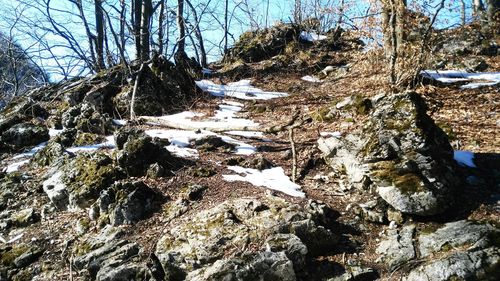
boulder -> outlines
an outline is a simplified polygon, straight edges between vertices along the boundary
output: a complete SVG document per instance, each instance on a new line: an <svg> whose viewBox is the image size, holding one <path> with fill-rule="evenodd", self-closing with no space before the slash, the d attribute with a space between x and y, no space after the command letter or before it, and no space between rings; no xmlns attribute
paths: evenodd
<svg viewBox="0 0 500 281"><path fill-rule="evenodd" d="M226 280L230 281L247 280L253 280L272 281L276 280L289 281L295 281L296 277L292 263L287 257L284 252L263 252L247 255L241 258L236 258L219 260L208 267L194 271L188 274L185 280L198 281L209 281Z"/></svg>
<svg viewBox="0 0 500 281"><path fill-rule="evenodd" d="M171 155L169 151L160 143L155 141L149 136L148 136L141 131L130 135L129 135L126 142L123 143L123 147L116 155L117 164L124 169L129 176L140 176L145 175L151 164L157 164L165 169L167 168L171 169L179 165L181 161L177 158ZM121 134L117 134L115 137L120 147L123 140Z"/></svg>
<svg viewBox="0 0 500 281"><path fill-rule="evenodd" d="M8 129L1 134L0 139L0 144L2 143L6 146L18 150L36 145L49 140L50 137L48 129L45 126L37 125L30 123L22 123L13 126Z"/></svg>
<svg viewBox="0 0 500 281"><path fill-rule="evenodd" d="M453 204L453 193L458 190L462 182L457 171L457 165L453 158L453 150L446 135L426 113L426 106L423 100L418 94L411 92L407 92L400 94L380 96L373 99L374 109L363 129L340 138L321 138L317 143L327 163L331 166L340 174L346 174L349 184L363 190L371 186L375 188L379 196L396 210L406 214L426 216L442 213Z"/></svg>
<svg viewBox="0 0 500 281"><path fill-rule="evenodd" d="M69 157L73 155L66 151L61 144L54 141L49 141L49 143L43 148L37 152L36 152L31 161L32 165L39 167L49 166L59 161L64 161L63 157Z"/></svg>
<svg viewBox="0 0 500 281"><path fill-rule="evenodd" d="M265 202L252 199L240 199L230 200L210 209L202 211L190 218L179 223L165 235L159 239L155 252L164 268L173 266L182 270L190 276L197 276L202 279L187 279L191 280L205 280L204 277L217 276L216 271L232 276L237 273L231 271L235 266L251 268L257 263L265 269L271 267L277 257L285 267L280 267L280 272L288 272L284 275L278 275L284 278L293 278L284 280L295 280L294 265L296 271L302 270L305 254L315 255L333 250L340 238L318 224L317 213L276 198L268 198ZM252 251L246 250L249 245L257 246L264 251L255 255L247 256ZM259 269L256 274L260 277L264 273ZM264 280L283 280L278 278ZM271 250L273 254L266 253Z"/></svg>
<svg viewBox="0 0 500 281"><path fill-rule="evenodd" d="M417 230L414 225L405 226L399 231L393 230L389 231L386 239L382 241L377 249L377 253L381 255L381 260L395 271L405 266L409 272L401 279L406 281L427 280L435 280L439 281L452 280L497 280L500 276L500 247L499 242L500 230L488 224L464 220L447 223L440 227Z"/></svg>
<svg viewBox="0 0 500 281"><path fill-rule="evenodd" d="M134 224L150 215L157 209L162 196L154 191L141 181L128 181L115 182L111 187L105 190L101 191L99 198L95 203L98 207L99 213L102 218L104 216L109 219L110 224L115 226L123 224Z"/></svg>
<svg viewBox="0 0 500 281"><path fill-rule="evenodd" d="M111 119L107 113L103 113L98 110L91 104L87 102L82 103L71 107L63 113L62 118L62 125L66 128L75 128L80 132L95 133L93 134L107 135L113 131L114 127Z"/></svg>
<svg viewBox="0 0 500 281"><path fill-rule="evenodd" d="M89 207L98 198L101 191L107 188L114 182L124 177L123 172L118 168L114 166L111 158L105 154L101 153L93 154L80 154L75 157L64 162L59 166L53 167L48 173L48 177L42 184L44 192L46 193L50 200L58 209L63 210L70 208L82 208Z"/></svg>
<svg viewBox="0 0 500 281"><path fill-rule="evenodd" d="M94 236L88 237L73 246L72 253L74 257L73 262L73 266L79 270L86 270L91 280L151 280L148 269L145 265L135 262L134 259L138 259L142 251L143 251L138 244L122 239L123 233L121 230L110 226L101 230L101 232Z"/></svg>

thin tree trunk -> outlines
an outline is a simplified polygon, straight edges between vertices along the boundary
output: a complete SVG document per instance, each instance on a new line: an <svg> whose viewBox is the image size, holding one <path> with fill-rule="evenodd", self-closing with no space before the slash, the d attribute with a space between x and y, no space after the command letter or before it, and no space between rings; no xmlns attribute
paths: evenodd
<svg viewBox="0 0 500 281"><path fill-rule="evenodd" d="M462 26L465 26L466 22L466 5L465 0L461 0L461 16Z"/></svg>
<svg viewBox="0 0 500 281"><path fill-rule="evenodd" d="M159 8L158 27L158 52L159 54L163 54L164 42L164 27L163 29L164 20L165 0L160 0Z"/></svg>
<svg viewBox="0 0 500 281"><path fill-rule="evenodd" d="M177 53L181 54L186 52L185 51L185 28L184 15L183 17L184 11L184 0L178 0L177 17L177 24L179 32L179 36L177 48Z"/></svg>
<svg viewBox="0 0 500 281"><path fill-rule="evenodd" d="M150 26L150 22L151 18L152 10L153 9L151 0L143 0L141 19L141 55L141 59L143 62L149 60L150 56L150 31L149 33Z"/></svg>
<svg viewBox="0 0 500 281"><path fill-rule="evenodd" d="M120 21L119 40L120 38L119 44L117 41L117 45L121 46L120 49L120 53L121 63L126 63L125 56L125 35L126 17L125 19L126 9L125 0L120 0ZM109 18L108 16L108 20L109 22ZM111 22L110 25L111 27Z"/></svg>
<svg viewBox="0 0 500 281"><path fill-rule="evenodd" d="M496 34L500 34L500 0L487 0L488 5L487 8L487 23L491 33Z"/></svg>
<svg viewBox="0 0 500 281"><path fill-rule="evenodd" d="M96 0L94 1L95 7L95 13L96 35L96 53L97 65L98 69L104 69L105 67L104 56L104 40L105 36L104 31L105 33L104 26L104 15L102 7L102 0Z"/></svg>
<svg viewBox="0 0 500 281"><path fill-rule="evenodd" d="M228 50L228 5L229 0L225 0L225 4L224 19L224 54L227 54Z"/></svg>
<svg viewBox="0 0 500 281"><path fill-rule="evenodd" d="M133 34L135 42L136 59L140 60L141 58L141 53L142 49L141 44L141 17L142 5L141 0L133 0L133 5L131 10L133 19L132 18L133 26Z"/></svg>

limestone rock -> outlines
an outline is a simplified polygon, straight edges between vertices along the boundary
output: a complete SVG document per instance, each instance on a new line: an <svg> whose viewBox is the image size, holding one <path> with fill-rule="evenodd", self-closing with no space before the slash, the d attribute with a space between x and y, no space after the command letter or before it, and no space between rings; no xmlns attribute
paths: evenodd
<svg viewBox="0 0 500 281"><path fill-rule="evenodd" d="M65 128L76 128L78 131L103 135L106 135L112 132L114 128L112 121L108 114L101 112L88 102L86 102L73 106L63 113L62 118L62 123Z"/></svg>
<svg viewBox="0 0 500 281"><path fill-rule="evenodd" d="M179 164L179 160L168 152L165 147L158 143L153 141L153 139L142 132L135 134L129 135L126 142L123 145L123 149L118 152L116 157L118 165L124 169L129 176L140 176L145 175L151 164L157 164L165 168L172 168ZM117 140L122 137L117 134Z"/></svg>
<svg viewBox="0 0 500 281"><path fill-rule="evenodd" d="M445 134L426 113L426 106L422 98L415 93L407 92L398 94L374 97L373 103L375 108L363 130L350 134L343 138L321 138L318 142L318 146L327 162L331 166L338 172L347 176L349 183L361 189L365 188L373 184L380 196L395 209L403 213L415 215L434 215L444 212L453 202L453 192L462 184L456 169L456 163L453 159L453 150Z"/></svg>
<svg viewBox="0 0 500 281"><path fill-rule="evenodd" d="M65 150L63 146L59 143L53 141L49 141L49 143L44 148L37 152L35 154L31 161L32 164L38 167L50 166L58 161L63 161L62 157L67 156L71 156L71 154Z"/></svg>
<svg viewBox="0 0 500 281"><path fill-rule="evenodd" d="M242 280L253 280L272 281L276 280L291 281L295 281L296 278L292 263L283 252L264 252L252 255L248 255L240 259L238 258L219 260L212 265L205 269L197 270L188 274L185 280L196 281L200 281L204 280L208 281L225 280L237 281Z"/></svg>
<svg viewBox="0 0 500 281"><path fill-rule="evenodd" d="M50 137L48 129L44 126L37 125L29 123L22 123L13 126L1 133L0 142L7 146L17 150L36 145L49 140Z"/></svg>
<svg viewBox="0 0 500 281"><path fill-rule="evenodd" d="M226 269L217 269L226 272L227 267L234 267L235 263L250 267L253 262L245 259L246 245L260 245L261 250L267 247L263 244L269 237L269 247L277 251L283 251L283 255L290 264L293 272L293 263L297 265L296 270L301 270L302 262L305 252L313 255L323 252L332 250L339 238L326 229L317 225L318 221L312 220L316 216L301 207L276 198L270 198L262 202L250 199L240 199L230 200L208 210L200 212L172 229L165 236L161 237L157 245L156 254L164 267L169 266L175 266L190 274L194 269L203 268L200 272L215 272L215 268L222 266ZM224 257L229 259L220 263L214 263ZM196 276L206 276L200 273L196 273ZM290 241L283 241L287 237Z"/></svg>
<svg viewBox="0 0 500 281"><path fill-rule="evenodd" d="M381 242L376 250L376 253L380 254L382 261L388 265L392 269L394 269L401 265L406 263L416 257L416 255L413 243L413 236L415 232L415 225L408 225L399 230L390 230L387 236L387 239Z"/></svg>
<svg viewBox="0 0 500 281"><path fill-rule="evenodd" d="M101 191L99 198L96 203L99 207L99 212L101 216L107 216L111 224L115 226L123 224L134 224L145 218L157 209L161 196L154 191L142 182L140 181L122 181L115 183L108 189Z"/></svg>

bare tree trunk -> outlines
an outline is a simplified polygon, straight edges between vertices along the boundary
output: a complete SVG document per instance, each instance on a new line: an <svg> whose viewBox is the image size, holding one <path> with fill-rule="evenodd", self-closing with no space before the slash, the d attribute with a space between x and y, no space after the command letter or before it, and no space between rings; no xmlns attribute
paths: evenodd
<svg viewBox="0 0 500 281"><path fill-rule="evenodd" d="M179 32L179 36L177 49L177 53L180 54L185 54L185 36L186 38L185 32L185 28L184 15L183 17L184 11L184 0L178 0L177 15L177 24Z"/></svg>
<svg viewBox="0 0 500 281"><path fill-rule="evenodd" d="M96 36L96 50L97 68L99 69L103 69L105 68L104 57L104 38L105 36L104 31L105 33L104 26L104 15L102 7L102 0L96 0L94 1L95 11Z"/></svg>
<svg viewBox="0 0 500 281"><path fill-rule="evenodd" d="M225 0L224 20L224 54L227 54L228 50L228 9L229 5L228 0Z"/></svg>
<svg viewBox="0 0 500 281"><path fill-rule="evenodd" d="M153 9L151 0L143 0L141 19L140 33L141 47L140 57L143 62L149 60L150 56L150 22L152 14Z"/></svg>
<svg viewBox="0 0 500 281"><path fill-rule="evenodd" d="M461 0L460 3L461 1L461 18L462 26L465 26L466 22L466 5L465 0Z"/></svg>
<svg viewBox="0 0 500 281"><path fill-rule="evenodd" d="M142 5L141 0L133 0L131 12L132 16L133 34L135 43L136 59L140 59L141 57L141 53L142 49L141 44L141 13Z"/></svg>
<svg viewBox="0 0 500 281"><path fill-rule="evenodd" d="M473 15L475 19L480 19L484 11L484 6L482 1L480 0L473 0Z"/></svg>
<svg viewBox="0 0 500 281"><path fill-rule="evenodd" d="M126 63L125 56L125 36L126 16L125 18L126 11L126 7L125 0L120 0L120 22L119 39L120 39L119 43L116 44L122 47L118 50L120 51L121 63ZM109 22L109 17L108 20Z"/></svg>
<svg viewBox="0 0 500 281"><path fill-rule="evenodd" d="M164 44L164 27L163 29L164 20L165 0L160 0L159 7L158 26L158 52L159 54L163 54Z"/></svg>

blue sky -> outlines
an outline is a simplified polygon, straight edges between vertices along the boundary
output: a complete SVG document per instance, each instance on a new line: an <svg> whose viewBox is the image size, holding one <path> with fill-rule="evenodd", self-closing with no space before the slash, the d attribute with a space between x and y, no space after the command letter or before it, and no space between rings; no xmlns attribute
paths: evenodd
<svg viewBox="0 0 500 281"><path fill-rule="evenodd" d="M71 52L66 47L68 42L49 31L43 31L43 27L49 27L35 8L20 4L20 0L0 0L0 24L0 28L4 33L17 15L21 15L24 26L18 24L18 29L14 33L18 43L40 58L38 63L49 71L53 80L59 80L64 72L79 76L82 64L75 64L76 59L68 56ZM281 20L287 22L291 20L294 0L230 0L230 13L234 15L231 19L230 30L236 40L242 32L253 28L262 28ZM223 33L222 29L224 1L216 0L192 0L193 5L197 7L201 3L210 3L211 14L207 13L203 15L201 25L210 62L220 59L221 51L219 47L222 40ZM51 5L53 16L60 25L59 27L68 31L83 48L87 48L85 32L80 21L76 15L77 9L67 0L51 0ZM313 16L328 10L338 12L340 0L302 0L304 7L304 17ZM460 1L448 0L446 5L437 24L441 27L447 27L455 25L461 21L459 13ZM348 17L358 17L365 14L369 6L367 1L346 0ZM413 7L415 3L426 7L431 11L435 10L431 7L439 1L428 0L424 1L410 1L409 6ZM91 0L83 0L86 5L86 15L90 23L93 23L93 6ZM129 58L134 58L133 41L129 40L127 50ZM176 40L176 34L175 25L170 29L169 38L171 43ZM26 0L31 6L43 0ZM119 2L118 0L108 0L104 2L111 5ZM251 17L244 10L246 9L245 2L251 11ZM168 0L166 5L173 5L176 1ZM39 21L39 28L33 28L33 24ZM42 52L34 52L45 47L51 45ZM471 6L471 0L467 0L467 6ZM44 40L36 40L32 37L40 37ZM51 59L50 56L57 56L58 60ZM230 37L229 44L234 43ZM104 9L111 10L108 5ZM119 26L114 26L116 31ZM202 13L200 7L198 13ZM117 15L112 13L112 17ZM114 41L110 37L110 42ZM68 65L65 70L64 65ZM359 24L360 20L355 23Z"/></svg>

